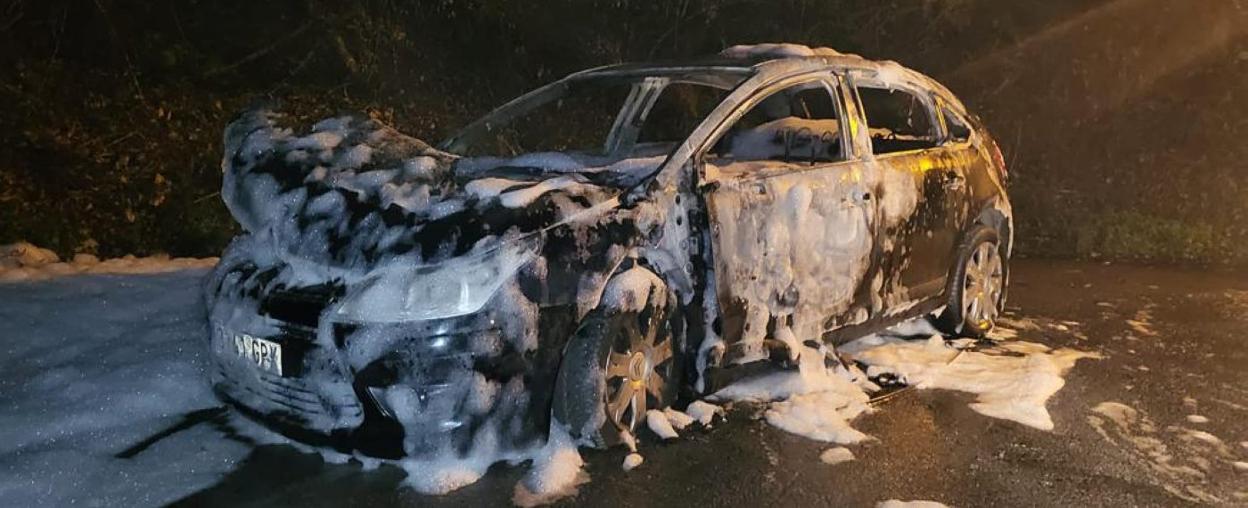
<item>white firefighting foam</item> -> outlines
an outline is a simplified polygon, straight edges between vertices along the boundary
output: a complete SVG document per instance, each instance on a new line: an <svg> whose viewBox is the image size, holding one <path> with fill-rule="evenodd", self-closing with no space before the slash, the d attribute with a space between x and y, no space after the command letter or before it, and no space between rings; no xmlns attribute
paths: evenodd
<svg viewBox="0 0 1248 508"><path fill-rule="evenodd" d="M851 427L850 422L859 415L869 411L868 394L851 380L846 373L827 368L821 351L805 346L800 356L799 370L795 371L777 372L735 383L713 394L711 400L731 401L766 402L769 406L764 415L767 422L783 430L819 441L847 444L858 443L871 438L865 434Z"/></svg>
<svg viewBox="0 0 1248 508"><path fill-rule="evenodd" d="M14 244L0 245L0 283L21 281L42 280L81 274L152 274L199 268L210 268L217 262L217 258L172 258L166 255L139 257L128 255L124 257L102 260L91 254L78 254L68 261L62 261L57 254L48 249L38 247L26 242L19 242Z"/></svg>
<svg viewBox="0 0 1248 508"><path fill-rule="evenodd" d="M1049 398L1064 386L1063 376L1081 358L1100 358L1097 354L1064 348L1055 350L1036 343L1017 341L1000 342L974 350L961 350L966 341L950 343L935 334L926 340L905 339L898 336L872 335L849 343L838 349L842 356L868 366L865 376L892 374L918 389L947 389L977 394L977 399L970 408L989 417L1013 421L1042 430L1053 430L1054 423L1045 406ZM852 419L871 411L868 393L879 389L854 368L828 367L824 351L803 346L798 370L773 373L737 382L713 394L710 400L762 402L769 403L764 415L767 422L783 430L819 441L847 444L858 443L873 438L851 427ZM892 331L912 331L927 328L904 322Z"/></svg>
<svg viewBox="0 0 1248 508"><path fill-rule="evenodd" d="M1063 375L1081 358L1100 358L1097 354L1065 348L1053 350L1041 344L1019 341L1002 342L978 351L963 351L951 346L939 336L933 336L924 342L881 336L869 336L842 346L839 351L868 366L867 375L872 376L884 373L893 373L909 384L921 389L948 389L976 394L979 398L969 406L974 410L989 417L1009 420L1043 430L1053 430L1054 424L1045 406L1048 399L1065 385Z"/></svg>
<svg viewBox="0 0 1248 508"><path fill-rule="evenodd" d="M575 444L565 429L556 425L552 425L550 436L545 446L538 450L533 457L533 465L526 477L516 485L512 501L518 506L527 507L549 504L560 499L577 495L578 486L588 482L590 478L583 468L584 462L578 452Z"/></svg>

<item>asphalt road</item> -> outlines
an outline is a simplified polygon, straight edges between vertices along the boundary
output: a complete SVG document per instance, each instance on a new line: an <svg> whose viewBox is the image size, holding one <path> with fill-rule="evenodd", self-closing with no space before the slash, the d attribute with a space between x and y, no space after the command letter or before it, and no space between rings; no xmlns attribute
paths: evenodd
<svg viewBox="0 0 1248 508"><path fill-rule="evenodd" d="M966 407L972 397L949 391L909 390L853 424L878 440L850 448L858 459L837 465L822 464L818 455L830 445L787 434L756 418L757 408L735 407L725 423L669 442L644 444L645 464L627 474L619 468L624 451L584 452L592 480L563 505L620 506L869 506L886 499L932 500L955 506L1137 506L1248 505L1248 471L1235 469L1233 461L1248 461L1248 278L1244 273L1086 263L1016 260L1008 312L1013 319L1034 323L1038 329L1019 330L1019 339L1101 353L1104 359L1081 361L1066 377L1067 385L1048 402L1056 428L1047 432L980 415ZM507 506L524 467L495 466L482 481L443 497L423 496L400 486L405 473L388 465L369 472L354 464L333 465L287 446L262 446L220 484L185 499L178 504L226 506ZM1136 410L1133 422L1122 428L1092 410L1102 402L1118 402ZM1188 421L1193 414L1209 418L1204 424Z"/></svg>

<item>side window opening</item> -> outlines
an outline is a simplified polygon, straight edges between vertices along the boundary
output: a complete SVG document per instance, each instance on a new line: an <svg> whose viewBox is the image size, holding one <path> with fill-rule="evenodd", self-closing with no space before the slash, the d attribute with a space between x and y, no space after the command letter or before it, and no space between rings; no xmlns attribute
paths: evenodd
<svg viewBox="0 0 1248 508"><path fill-rule="evenodd" d="M762 161L778 161L783 163L808 165L843 160L844 154L841 140L839 107L829 89L822 81L799 84L776 92L754 105L724 133L707 155L707 161L725 171L758 169Z"/></svg>
<svg viewBox="0 0 1248 508"><path fill-rule="evenodd" d="M941 108L948 134L949 140L957 142L964 142L970 139L971 133L970 128L962 117L946 107Z"/></svg>
<svg viewBox="0 0 1248 508"><path fill-rule="evenodd" d="M938 137L931 113L923 100L909 92L902 90L864 86L858 86L857 91L864 110L874 154L882 154L931 148L938 145Z"/></svg>

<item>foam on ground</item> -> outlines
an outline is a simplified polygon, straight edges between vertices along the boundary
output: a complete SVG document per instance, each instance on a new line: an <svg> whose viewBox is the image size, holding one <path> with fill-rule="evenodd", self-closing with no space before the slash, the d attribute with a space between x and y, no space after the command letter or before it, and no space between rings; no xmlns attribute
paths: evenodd
<svg viewBox="0 0 1248 508"><path fill-rule="evenodd" d="M871 438L851 427L850 420L869 410L867 393L844 375L826 367L823 351L803 346L799 361L799 370L777 372L737 382L713 394L710 398L717 401L741 401L769 403L764 415L767 422L783 430L819 441L846 444L857 443Z"/></svg>
<svg viewBox="0 0 1248 508"><path fill-rule="evenodd" d="M854 454L848 449L844 447L835 447L824 451L820 455L821 462L832 465L854 460L855 458Z"/></svg>
<svg viewBox="0 0 1248 508"><path fill-rule="evenodd" d="M979 351L963 351L950 346L939 336L933 336L924 342L891 337L869 336L842 346L840 350L857 361L869 365L868 375L891 373L919 389L947 389L977 394L977 400L969 407L986 416L1009 420L1043 430L1053 430L1054 424L1045 406L1048 399L1065 385L1063 376L1079 359L1100 357L1096 354L1066 348L1054 350L1040 344L1020 341L1000 343Z"/></svg>
<svg viewBox="0 0 1248 508"><path fill-rule="evenodd" d="M83 274L148 274L163 273L191 269L207 269L216 264L218 258L172 258L166 255L159 255L147 257L137 257L130 255L101 261L96 256L88 254L78 254L68 261L63 261L52 251L23 242L0 246L0 283L9 282L44 280L67 276Z"/></svg>
<svg viewBox="0 0 1248 508"><path fill-rule="evenodd" d="M703 401L699 400L693 402L686 408L685 413L694 420L705 426L710 426L716 415L724 415L723 407Z"/></svg>
<svg viewBox="0 0 1248 508"><path fill-rule="evenodd" d="M656 435L662 439L674 439L679 437L671 422L663 411L655 410L650 410L646 412L646 422L649 429Z"/></svg>
<svg viewBox="0 0 1248 508"><path fill-rule="evenodd" d="M625 471L629 471L641 465L644 461L644 457L638 453L634 452L627 454L621 467Z"/></svg>
<svg viewBox="0 0 1248 508"><path fill-rule="evenodd" d="M583 469L584 463L573 440L564 428L556 424L551 426L549 439L544 447L534 454L533 464L525 478L516 484L512 500L516 506L529 507L549 504L564 498L575 496L578 492L578 487L590 480L589 475Z"/></svg>

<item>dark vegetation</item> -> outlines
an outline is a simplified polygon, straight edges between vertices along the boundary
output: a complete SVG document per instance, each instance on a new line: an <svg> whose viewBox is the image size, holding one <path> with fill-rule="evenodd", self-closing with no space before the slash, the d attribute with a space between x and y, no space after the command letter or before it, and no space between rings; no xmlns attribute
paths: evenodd
<svg viewBox="0 0 1248 508"><path fill-rule="evenodd" d="M741 42L793 41L900 61L943 80L986 120L1002 142L1012 176L1022 254L1243 264L1248 258L1248 76L1245 13L1231 0L1172 2L1153 0L802 0L548 1L469 0L332 2L325 0L224 1L0 0L0 243L24 239L62 253L216 255L237 229L219 199L221 130L234 113L257 101L277 101L286 112L310 120L342 112L364 111L431 143L504 100L568 72L608 63L705 55Z"/></svg>

